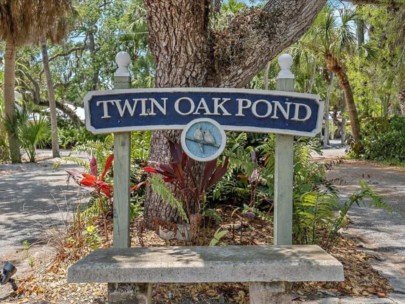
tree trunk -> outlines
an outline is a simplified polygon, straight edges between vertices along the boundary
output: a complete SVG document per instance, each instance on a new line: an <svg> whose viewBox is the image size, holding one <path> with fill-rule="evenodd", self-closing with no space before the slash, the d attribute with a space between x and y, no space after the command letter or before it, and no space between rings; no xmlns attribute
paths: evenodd
<svg viewBox="0 0 405 304"><path fill-rule="evenodd" d="M246 11L235 17L227 29L215 30L210 27L210 19L213 15L211 8L212 0L144 0L149 31L149 46L154 57L156 70L156 87L243 87L272 59L281 51L296 41L308 28L327 0L271 0L263 8ZM155 219L166 221L177 221L177 212L164 203L148 189L145 201L144 212L145 222L151 228ZM180 131L159 131L153 133L150 152L150 160L157 161L167 161L169 157L166 138L178 141ZM199 164L194 171L200 177L203 166Z"/></svg>
<svg viewBox="0 0 405 304"><path fill-rule="evenodd" d="M335 72L338 79L339 85L343 92L346 105L350 121L352 135L353 137L353 147L355 152L358 153L361 149L361 140L360 123L358 118L358 114L356 106L354 100L352 89L346 73L344 69L341 65L335 63L335 66L333 70L329 70L332 72Z"/></svg>
<svg viewBox="0 0 405 304"><path fill-rule="evenodd" d="M11 38L6 41L6 47L4 59L4 92L5 114L5 118L8 122L7 134L8 138L9 147L10 155L12 163L20 163L21 161L20 148L16 126L15 117L15 92L14 94L15 86L15 68L16 48L14 43Z"/></svg>
<svg viewBox="0 0 405 304"><path fill-rule="evenodd" d="M41 45L43 61L43 65L46 78L48 93L49 106L50 112L51 131L52 151L53 158L60 157L58 134L57 118L56 107L55 96L54 91L51 74L49 64L49 60L47 46L45 41Z"/></svg>
<svg viewBox="0 0 405 304"><path fill-rule="evenodd" d="M145 6L147 10L147 17L149 28L149 46L155 58L156 74L156 87L201 87L205 82L209 60L207 23L208 19L208 7L209 1L174 0L170 1L154 0L145 0ZM152 192L149 187L146 198L144 214L147 225L152 229L156 220L171 222L177 221L177 212L166 203L161 202L160 197ZM170 159L167 142L167 138L177 141L179 137L180 131L156 131L152 137L149 160L167 163Z"/></svg>
<svg viewBox="0 0 405 304"><path fill-rule="evenodd" d="M93 27L89 33L88 32L89 44L89 48L91 56L92 68L93 72L92 81L92 90L97 90L99 85L99 69L96 63L96 52L97 54L96 48L95 37L94 35L95 31Z"/></svg>
<svg viewBox="0 0 405 304"><path fill-rule="evenodd" d="M365 24L364 20L360 19L357 19L356 22L356 27L357 43L359 48L364 44L365 38Z"/></svg>
<svg viewBox="0 0 405 304"><path fill-rule="evenodd" d="M400 101L401 115L404 116L405 116L405 80L403 80L402 83L402 88L400 94L400 98L399 96Z"/></svg>
<svg viewBox="0 0 405 304"><path fill-rule="evenodd" d="M330 100L333 84L334 73L330 73L326 99L325 104L325 126L324 133L323 146L326 147L328 146L329 142L329 114Z"/></svg>
<svg viewBox="0 0 405 304"><path fill-rule="evenodd" d="M352 137L353 137L353 149L355 153L359 153L362 148L361 140L360 123L358 118L358 114L356 106L354 100L353 92L344 67L341 63L337 58L330 54L326 54L325 59L327 68L330 72L335 74L338 80L340 88L342 89L350 121Z"/></svg>

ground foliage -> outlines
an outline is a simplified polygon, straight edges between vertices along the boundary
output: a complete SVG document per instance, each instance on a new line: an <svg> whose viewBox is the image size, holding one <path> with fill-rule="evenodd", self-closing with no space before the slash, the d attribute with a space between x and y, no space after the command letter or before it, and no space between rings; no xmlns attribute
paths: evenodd
<svg viewBox="0 0 405 304"><path fill-rule="evenodd" d="M330 253L341 261L345 270L345 281L340 283L306 283L294 284L293 289L294 296L296 301L322 296L371 296L386 297L390 289L386 279L370 267L370 261L375 258L360 251L355 241L339 236L339 241ZM66 270L68 265L79 259L79 255L74 255L69 258L59 255L52 263L42 264L41 269L35 269L30 277L22 279L17 282L19 286L18 295L9 298L10 303L32 303L38 301L45 301L41 303L105 303L106 295L106 284L66 284ZM249 295L247 284L216 284L154 284L154 303L248 303ZM232 206L223 206L217 211L223 220L219 227L223 231L229 231L219 240L219 245L256 245L272 243L272 226L267 222L257 217L253 218L239 212ZM139 218L132 223L132 246L148 246L187 245L183 242L174 241L166 242L160 239L154 232L145 229L142 218ZM218 226L211 221L206 221L200 232L200 245L208 245L214 236ZM103 239L103 224L101 220L95 226ZM81 256L92 249L82 243ZM108 243L103 243L101 247L111 247L111 236ZM71 246L64 251L78 251ZM110 224L109 229L110 233L112 228Z"/></svg>
<svg viewBox="0 0 405 304"><path fill-rule="evenodd" d="M364 151L363 158L370 160L384 161L394 163L401 163L405 162L405 117L399 116L392 116L394 117L371 118L364 120L363 124L364 126Z"/></svg>

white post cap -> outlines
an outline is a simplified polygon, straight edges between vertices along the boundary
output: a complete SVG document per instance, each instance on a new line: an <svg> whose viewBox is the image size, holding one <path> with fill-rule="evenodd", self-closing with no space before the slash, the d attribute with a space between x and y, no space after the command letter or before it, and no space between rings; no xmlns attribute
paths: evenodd
<svg viewBox="0 0 405 304"><path fill-rule="evenodd" d="M277 77L277 79L293 79L295 78L290 69L293 63L293 59L291 55L287 54L283 54L278 58L278 62L281 68L281 69Z"/></svg>
<svg viewBox="0 0 405 304"><path fill-rule="evenodd" d="M130 73L128 67L131 62L131 60L130 56L127 52L123 51L120 51L116 56L115 60L118 66L118 68L115 73L114 76L125 76L129 77L130 75Z"/></svg>

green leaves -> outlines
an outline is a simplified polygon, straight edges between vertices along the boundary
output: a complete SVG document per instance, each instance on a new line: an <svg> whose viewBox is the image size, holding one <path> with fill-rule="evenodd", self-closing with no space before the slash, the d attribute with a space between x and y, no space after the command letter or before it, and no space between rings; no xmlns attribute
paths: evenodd
<svg viewBox="0 0 405 304"><path fill-rule="evenodd" d="M319 243L318 236L319 238L319 232L323 229L328 229L335 220L334 210L337 207L338 199L336 195L332 193L322 192L309 192L302 195L294 200L294 240L300 244L314 244Z"/></svg>
<svg viewBox="0 0 405 304"><path fill-rule="evenodd" d="M49 138L49 125L47 120L43 116L37 120L30 121L20 126L18 131L19 135L19 139L22 147L26 152L29 156L30 162L35 162L35 157L36 153L35 151L38 145L39 145Z"/></svg>
<svg viewBox="0 0 405 304"><path fill-rule="evenodd" d="M381 161L385 161L393 163L401 163L405 162L405 118L400 116L394 116L389 119L387 118L376 119L371 118L363 122L364 134L364 153L362 156L366 159Z"/></svg>
<svg viewBox="0 0 405 304"><path fill-rule="evenodd" d="M219 244L220 244L220 240L225 236L227 235L229 231L227 230L221 230L221 228L218 228L215 233L212 240L210 242L209 246L215 246Z"/></svg>
<svg viewBox="0 0 405 304"><path fill-rule="evenodd" d="M46 117L33 113L31 117L28 112L25 108L17 110L16 107L15 112L14 119L5 118L2 122L4 123L5 129L10 130L12 135L17 138L21 146L27 154L30 162L35 162L36 150L37 146L43 144L49 137L49 125Z"/></svg>
<svg viewBox="0 0 405 304"><path fill-rule="evenodd" d="M330 248L333 246L337 236L340 229L346 226L347 222L347 215L352 206L355 204L359 206L362 204L360 203L369 204L371 207L383 209L387 211L391 211L391 207L386 203L382 199L363 179L359 181L360 186L360 190L354 193L350 196L349 200L344 203L340 208L337 216L329 229L328 242L327 247Z"/></svg>
<svg viewBox="0 0 405 304"><path fill-rule="evenodd" d="M162 200L170 204L172 207L177 209L182 220L188 223L189 223L189 220L182 203L178 200L176 198L171 190L160 175L152 175L150 178L150 183L152 187L153 191L154 191L160 196Z"/></svg>

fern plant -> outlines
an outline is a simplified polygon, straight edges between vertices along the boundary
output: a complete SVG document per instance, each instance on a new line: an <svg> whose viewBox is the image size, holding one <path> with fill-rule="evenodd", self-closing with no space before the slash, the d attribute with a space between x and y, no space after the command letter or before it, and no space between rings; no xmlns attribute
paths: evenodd
<svg viewBox="0 0 405 304"><path fill-rule="evenodd" d="M311 191L313 192L308 192L294 199L294 207L293 218L294 222L293 229L293 237L296 243L301 244L312 244L319 243L319 231L324 229L329 230L331 225L335 218L335 211L338 205L338 198L336 194L322 191L323 192L319 192Z"/></svg>
<svg viewBox="0 0 405 304"><path fill-rule="evenodd" d="M174 208L176 208L181 218L184 222L189 223L189 218L183 206L182 202L179 201L169 187L167 187L166 183L160 175L152 175L149 180L153 190L154 191L160 196L162 200L168 203Z"/></svg>
<svg viewBox="0 0 405 304"><path fill-rule="evenodd" d="M371 207L385 210L389 212L392 212L392 207L383 200L364 180L359 180L360 190L354 193L350 196L348 201L344 202L342 206L338 211L338 215L331 224L328 235L327 241L324 247L331 248L335 244L338 234L339 230L347 225L348 221L348 213L353 205L361 206L362 205L367 205Z"/></svg>
<svg viewBox="0 0 405 304"><path fill-rule="evenodd" d="M76 146L72 151L79 153L84 153L90 156L94 156L97 161L99 165L105 164L108 157L112 154L114 141L113 135L108 135L102 140L88 141L84 144ZM90 164L88 160L84 160L79 157L69 157L66 159L72 161L85 168L89 171L89 166ZM102 168L98 168L99 172Z"/></svg>

